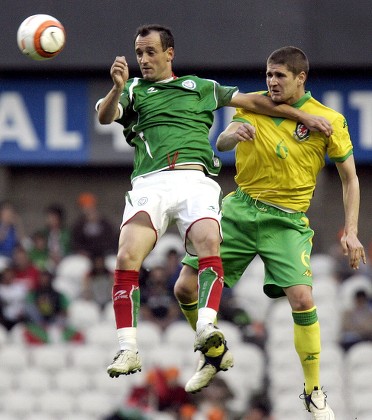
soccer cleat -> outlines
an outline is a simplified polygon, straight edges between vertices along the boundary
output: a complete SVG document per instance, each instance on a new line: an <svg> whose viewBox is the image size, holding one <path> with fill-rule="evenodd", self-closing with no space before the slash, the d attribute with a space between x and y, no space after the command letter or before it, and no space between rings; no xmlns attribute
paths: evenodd
<svg viewBox="0 0 372 420"><path fill-rule="evenodd" d="M199 392L203 388L208 386L219 371L225 371L232 367L233 367L234 361L232 353L228 349L225 342L225 350L220 356L214 357L207 356L202 353L198 365L197 370L190 380L187 383L185 387L186 392L193 393Z"/></svg>
<svg viewBox="0 0 372 420"><path fill-rule="evenodd" d="M211 323L204 326L201 330L197 331L195 340L194 345L194 351L200 351L203 353L207 353L210 348L214 347L218 347L224 343L225 339L223 334L221 330L216 326L212 323Z"/></svg>
<svg viewBox="0 0 372 420"><path fill-rule="evenodd" d="M126 375L134 373L141 370L141 361L138 353L130 350L120 350L116 355L113 360L112 364L107 367L107 371L110 377L117 377L121 375Z"/></svg>
<svg viewBox="0 0 372 420"><path fill-rule="evenodd" d="M311 418L314 420L335 420L335 417L333 411L328 404L326 400L327 396L323 391L315 387L311 394L307 394L304 392L301 397L304 401L305 408L312 414Z"/></svg>

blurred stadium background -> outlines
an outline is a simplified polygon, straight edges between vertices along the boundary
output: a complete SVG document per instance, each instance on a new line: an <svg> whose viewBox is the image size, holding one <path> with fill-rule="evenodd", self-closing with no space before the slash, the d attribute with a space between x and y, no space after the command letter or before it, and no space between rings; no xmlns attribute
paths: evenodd
<svg viewBox="0 0 372 420"><path fill-rule="evenodd" d="M270 51L285 45L294 45L303 49L309 57L311 68L307 87L316 98L342 112L348 119L361 187L360 237L367 250L371 241L372 177L372 18L370 1L360 0L355 4L346 1L292 0L250 0L158 1L132 0L82 1L29 0L21 2L2 0L0 50L0 199L11 200L19 211L30 234L42 224L42 210L52 202L63 202L70 223L77 216L76 198L83 191L90 191L98 196L104 212L116 225L121 220L124 193L130 188L132 150L122 141L120 126L99 126L94 109L95 102L111 87L109 68L116 55L126 55L132 76L138 75L133 48L133 35L139 24L155 22L171 26L176 43L175 74L191 73L214 79L224 84L236 84L243 92L265 89L265 60ZM104 367L112 356L115 339L86 346L85 351L93 353L84 359L91 361L89 381L81 375L65 381L77 387L68 389L65 382L56 380L57 370L68 367L76 372L79 362L72 349L51 348L53 362L48 366L48 355L40 356L46 364L38 365L37 349L25 349L16 333L11 338L5 334L0 340L0 401L3 411L1 418L38 419L101 419L105 407L110 409L125 393L116 380L113 385L105 376ZM339 289L331 279L333 271L325 261L343 223L341 187L335 167L328 163L319 179L309 216L315 232L314 253L325 257L318 273L325 278L324 296L319 292L320 317L324 319L324 381L338 420L372 419L372 404L365 397L371 390L366 369L372 372L371 358L367 358L368 349L364 349L359 357L344 356L337 343L340 311L343 304ZM280 301L267 306L267 312L261 310L260 316L270 326L267 351L270 363L262 362L265 353L250 358L256 361L251 367L242 356L242 367L223 374L228 377L245 371L245 387L236 390L235 408L239 411L247 403L250 392L259 384L264 385L264 368L269 366L272 377L269 391L275 402L275 420L300 420L307 417L301 409L293 415L293 407L301 406L296 399L301 390L301 380L295 368L298 364L295 354L289 366L282 363L292 357L293 348L285 343L291 340L289 309L282 317ZM34 62L20 53L16 41L17 28L26 17L37 13L51 14L61 21L67 32L66 48L56 59L45 62ZM225 194L234 188L233 153L220 156L225 164L219 179ZM226 109L217 112L211 139L213 144L217 134L228 123L233 111ZM249 292L256 300L246 296L248 307L264 300L258 282L251 281ZM280 332L277 328L281 318L290 331ZM251 372L256 372L256 384L249 381ZM32 368L27 379L23 375L25 367ZM362 281L362 286L370 287L369 277ZM86 322L86 331L94 327L94 322ZM96 320L99 325L107 320L100 316ZM276 351L270 360L270 344ZM108 328L114 327L108 314ZM239 341L230 347L239 348ZM34 408L37 395L39 407ZM36 385L29 390L26 385ZM137 380L129 377L132 384Z"/></svg>

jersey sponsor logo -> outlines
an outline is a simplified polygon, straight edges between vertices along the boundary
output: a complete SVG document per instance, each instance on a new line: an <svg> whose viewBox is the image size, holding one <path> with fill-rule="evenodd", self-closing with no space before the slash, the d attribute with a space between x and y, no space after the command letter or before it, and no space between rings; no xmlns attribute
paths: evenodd
<svg viewBox="0 0 372 420"><path fill-rule="evenodd" d="M196 83L192 80L186 80L182 82L182 85L184 88L192 90L196 88Z"/></svg>
<svg viewBox="0 0 372 420"><path fill-rule="evenodd" d="M297 123L296 128L293 134L293 136L297 141L302 142L308 140L310 135L310 131L306 126L301 123Z"/></svg>
<svg viewBox="0 0 372 420"><path fill-rule="evenodd" d="M141 197L137 202L138 206L142 206L146 204L148 202L148 198L146 197Z"/></svg>
<svg viewBox="0 0 372 420"><path fill-rule="evenodd" d="M159 90L154 87L150 87L149 89L148 87L147 93L154 93L158 91Z"/></svg>

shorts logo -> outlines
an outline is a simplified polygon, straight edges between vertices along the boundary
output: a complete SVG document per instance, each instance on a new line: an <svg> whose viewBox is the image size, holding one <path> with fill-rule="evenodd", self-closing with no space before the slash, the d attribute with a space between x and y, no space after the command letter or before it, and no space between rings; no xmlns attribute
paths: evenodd
<svg viewBox="0 0 372 420"><path fill-rule="evenodd" d="M293 134L293 136L298 142L302 142L308 140L310 136L310 131L306 126L301 123L297 123L296 129L295 130Z"/></svg>
<svg viewBox="0 0 372 420"><path fill-rule="evenodd" d="M184 88L192 90L196 88L196 83L192 80L186 80L182 82L182 85Z"/></svg>
<svg viewBox="0 0 372 420"><path fill-rule="evenodd" d="M146 204L148 202L148 198L147 197L143 197L139 199L137 203L139 205L137 206L142 206Z"/></svg>
<svg viewBox="0 0 372 420"><path fill-rule="evenodd" d="M148 88L147 92L149 93L153 93L158 91L159 90L154 87L149 87L151 88Z"/></svg>
<svg viewBox="0 0 372 420"><path fill-rule="evenodd" d="M216 207L212 205L207 208L207 209L213 212L217 213L218 212L216 208L214 208Z"/></svg>

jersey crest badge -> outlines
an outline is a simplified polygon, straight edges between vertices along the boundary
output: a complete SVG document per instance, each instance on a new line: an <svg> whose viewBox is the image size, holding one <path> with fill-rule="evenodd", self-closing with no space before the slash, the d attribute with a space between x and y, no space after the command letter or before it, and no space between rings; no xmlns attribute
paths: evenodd
<svg viewBox="0 0 372 420"><path fill-rule="evenodd" d="M310 135L310 131L306 126L301 123L297 123L296 128L293 134L293 137L299 142L303 142L309 139Z"/></svg>
<svg viewBox="0 0 372 420"><path fill-rule="evenodd" d="M182 86L187 89L194 90L196 88L196 84L193 80L187 79L189 80L186 80L182 82Z"/></svg>
<svg viewBox="0 0 372 420"><path fill-rule="evenodd" d="M148 198L146 197L142 197L138 200L137 204L138 206L142 206L146 204L148 202Z"/></svg>

